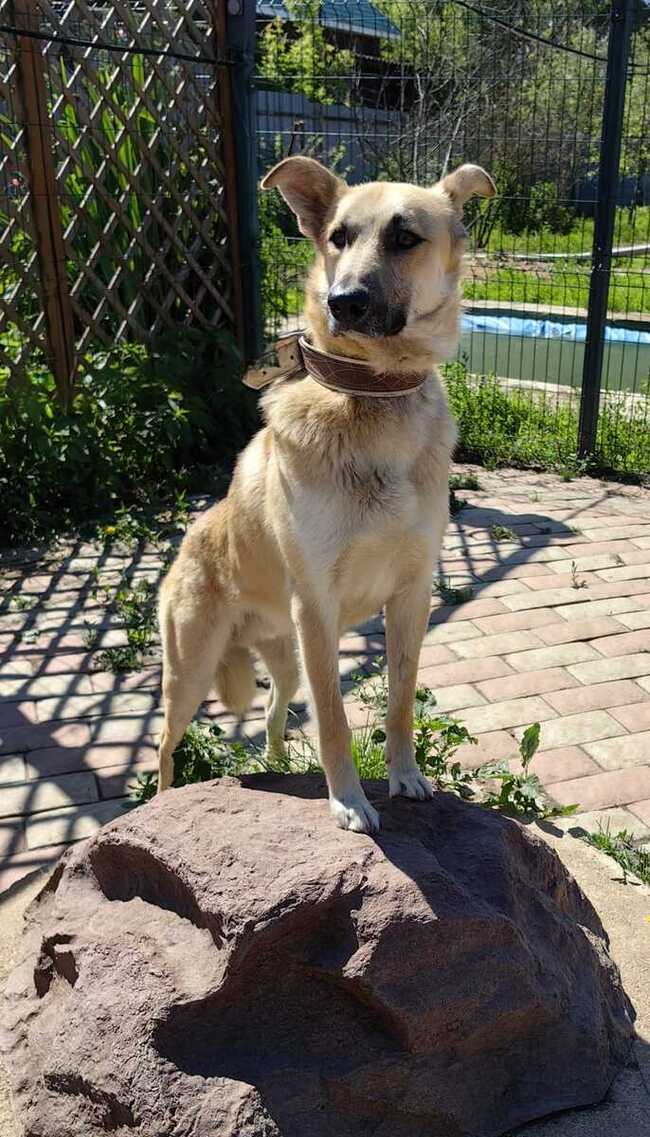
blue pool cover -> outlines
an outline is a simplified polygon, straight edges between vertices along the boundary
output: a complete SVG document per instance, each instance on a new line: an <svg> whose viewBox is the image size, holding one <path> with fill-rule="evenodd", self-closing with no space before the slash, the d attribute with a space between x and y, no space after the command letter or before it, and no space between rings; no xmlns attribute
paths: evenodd
<svg viewBox="0 0 650 1137"><path fill-rule="evenodd" d="M475 332L531 338L548 339L560 338L577 342L584 342L586 338L586 323L564 323L543 319L526 318L507 315L497 316L479 313L464 313L462 317L462 331L469 333ZM650 345L650 332L629 328L606 325L605 341L636 345Z"/></svg>

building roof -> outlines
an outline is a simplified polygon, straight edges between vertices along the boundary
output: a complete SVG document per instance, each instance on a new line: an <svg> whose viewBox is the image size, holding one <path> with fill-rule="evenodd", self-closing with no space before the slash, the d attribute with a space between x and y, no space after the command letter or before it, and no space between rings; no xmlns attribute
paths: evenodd
<svg viewBox="0 0 650 1137"><path fill-rule="evenodd" d="M319 19L321 26L363 35L374 38L396 38L400 35L398 28L368 0L321 0ZM284 21L292 18L283 0L257 0L256 10L258 14L267 17L278 17Z"/></svg>

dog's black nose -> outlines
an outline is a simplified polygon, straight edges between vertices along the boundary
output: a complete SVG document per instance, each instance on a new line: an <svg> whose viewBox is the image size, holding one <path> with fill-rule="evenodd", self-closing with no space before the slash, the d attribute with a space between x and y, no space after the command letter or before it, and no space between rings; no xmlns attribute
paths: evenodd
<svg viewBox="0 0 650 1137"><path fill-rule="evenodd" d="M370 296L368 290L361 287L353 290L335 289L331 290L328 297L328 305L333 316L342 326L353 327L361 323L367 315L370 304Z"/></svg>

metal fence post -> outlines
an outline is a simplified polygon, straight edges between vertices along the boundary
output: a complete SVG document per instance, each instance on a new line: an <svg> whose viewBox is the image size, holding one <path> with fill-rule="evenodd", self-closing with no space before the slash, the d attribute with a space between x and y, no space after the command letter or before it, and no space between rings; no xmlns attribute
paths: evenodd
<svg viewBox="0 0 650 1137"><path fill-rule="evenodd" d="M613 0L610 14L605 91L601 134L597 197L592 254L592 265L588 306L578 438L578 450L581 456L588 456L594 453L596 443L611 265L616 212L628 66L631 38L634 28L637 0Z"/></svg>
<svg viewBox="0 0 650 1137"><path fill-rule="evenodd" d="M39 40L19 35L16 42L17 61L30 183L30 199L39 269L39 281L50 361L59 399L63 406L68 406L72 399L76 363L73 313L68 283L65 249L58 201L52 131L48 110L44 65ZM31 31L39 31L39 10L33 0L23 0L13 8L16 25Z"/></svg>
<svg viewBox="0 0 650 1137"><path fill-rule="evenodd" d="M230 62L232 106L232 129L234 140L234 187L236 194L243 309L243 346L246 362L258 358L263 350L261 290L261 271L259 251L259 229L257 199L258 172L257 168L256 129L253 76L255 59L255 0L227 0L226 37Z"/></svg>

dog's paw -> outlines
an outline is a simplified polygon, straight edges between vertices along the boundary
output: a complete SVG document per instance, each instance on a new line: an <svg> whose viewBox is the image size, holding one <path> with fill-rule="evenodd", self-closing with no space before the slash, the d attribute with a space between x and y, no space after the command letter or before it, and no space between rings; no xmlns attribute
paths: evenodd
<svg viewBox="0 0 650 1137"><path fill-rule="evenodd" d="M361 791L348 794L341 798L330 797L330 809L339 827L355 832L364 833L370 833L377 832L380 827L380 816Z"/></svg>
<svg viewBox="0 0 650 1137"><path fill-rule="evenodd" d="M389 791L390 797L401 796L419 800L424 800L432 798L434 794L434 789L430 782L421 772L417 766L403 768L391 767L389 771Z"/></svg>

